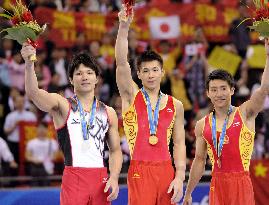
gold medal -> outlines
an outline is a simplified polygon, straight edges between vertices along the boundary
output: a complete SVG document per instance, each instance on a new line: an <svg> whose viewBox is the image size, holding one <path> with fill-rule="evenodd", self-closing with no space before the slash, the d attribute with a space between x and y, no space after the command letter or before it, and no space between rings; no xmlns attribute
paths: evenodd
<svg viewBox="0 0 269 205"><path fill-rule="evenodd" d="M152 145L156 145L158 142L158 137L157 139L156 135L151 135L149 138L149 143Z"/></svg>
<svg viewBox="0 0 269 205"><path fill-rule="evenodd" d="M218 167L221 168L221 160L219 159L218 158L217 163Z"/></svg>

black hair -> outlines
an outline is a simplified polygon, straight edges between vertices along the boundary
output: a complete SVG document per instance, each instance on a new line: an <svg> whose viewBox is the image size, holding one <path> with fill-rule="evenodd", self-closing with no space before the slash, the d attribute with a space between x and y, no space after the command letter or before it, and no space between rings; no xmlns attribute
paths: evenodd
<svg viewBox="0 0 269 205"><path fill-rule="evenodd" d="M208 75L206 82L206 89L209 90L209 85L210 81L215 80L222 80L227 82L230 87L231 88L235 87L235 81L232 75L228 72L222 69L217 69L213 71Z"/></svg>
<svg viewBox="0 0 269 205"><path fill-rule="evenodd" d="M151 50L146 50L148 51L145 51L138 57L136 62L136 66L138 70L139 71L140 71L141 65L144 62L148 62L153 61L155 60L159 62L161 66L162 69L163 67L163 60L161 56L157 53Z"/></svg>
<svg viewBox="0 0 269 205"><path fill-rule="evenodd" d="M48 124L44 121L39 121L37 125L37 127L41 126L42 127L48 128Z"/></svg>
<svg viewBox="0 0 269 205"><path fill-rule="evenodd" d="M80 53L74 56L68 68L68 77L72 79L73 79L73 75L75 70L77 70L80 65L82 64L87 67L88 67L94 71L97 77L98 76L100 75L100 67L98 63L94 57L90 55L86 52L80 52Z"/></svg>

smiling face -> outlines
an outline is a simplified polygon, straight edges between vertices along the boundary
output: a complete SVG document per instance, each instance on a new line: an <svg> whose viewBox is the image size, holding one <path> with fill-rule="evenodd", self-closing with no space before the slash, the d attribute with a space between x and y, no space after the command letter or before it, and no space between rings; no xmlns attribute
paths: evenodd
<svg viewBox="0 0 269 205"><path fill-rule="evenodd" d="M161 80L164 75L164 71L161 66L161 64L156 60L152 60L154 61L150 61L142 62L139 71L136 73L138 74L138 78L142 81L143 86L147 89L152 90L156 88L160 89L159 88L161 81Z"/></svg>
<svg viewBox="0 0 269 205"><path fill-rule="evenodd" d="M71 83L74 87L75 92L90 92L94 91L94 89L98 81L98 79L94 70L82 64L80 64L78 68L74 71L72 80L70 77L70 81Z"/></svg>
<svg viewBox="0 0 269 205"><path fill-rule="evenodd" d="M229 85L227 81L218 79L215 79L210 81L208 86L207 95L209 97L215 108L224 108L230 105L231 103L231 97L234 93L234 88Z"/></svg>

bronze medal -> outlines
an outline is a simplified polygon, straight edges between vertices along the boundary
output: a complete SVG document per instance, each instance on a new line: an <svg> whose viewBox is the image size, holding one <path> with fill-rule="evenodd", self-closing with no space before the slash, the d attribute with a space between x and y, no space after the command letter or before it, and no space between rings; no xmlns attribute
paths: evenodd
<svg viewBox="0 0 269 205"><path fill-rule="evenodd" d="M149 143L152 145L156 145L158 142L158 137L157 139L156 135L151 135L149 138Z"/></svg>

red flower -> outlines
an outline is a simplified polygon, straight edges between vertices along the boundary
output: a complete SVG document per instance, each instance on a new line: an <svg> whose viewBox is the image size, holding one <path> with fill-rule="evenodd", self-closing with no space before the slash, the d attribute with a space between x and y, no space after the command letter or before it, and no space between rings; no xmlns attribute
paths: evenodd
<svg viewBox="0 0 269 205"><path fill-rule="evenodd" d="M132 9L132 8L134 5L135 4L135 0L124 0L124 4L126 7L126 12L127 16L131 15Z"/></svg>
<svg viewBox="0 0 269 205"><path fill-rule="evenodd" d="M20 22L20 18L19 20L18 16L13 16L11 19L12 24L15 25L19 23Z"/></svg>
<svg viewBox="0 0 269 205"><path fill-rule="evenodd" d="M33 21L33 17L30 11L26 11L28 12L24 12L22 15L22 17L23 21L27 22L27 23L31 21Z"/></svg>
<svg viewBox="0 0 269 205"><path fill-rule="evenodd" d="M257 21L262 20L262 18L269 18L269 10L264 8L259 8L261 9L256 10L254 14L254 19Z"/></svg>

